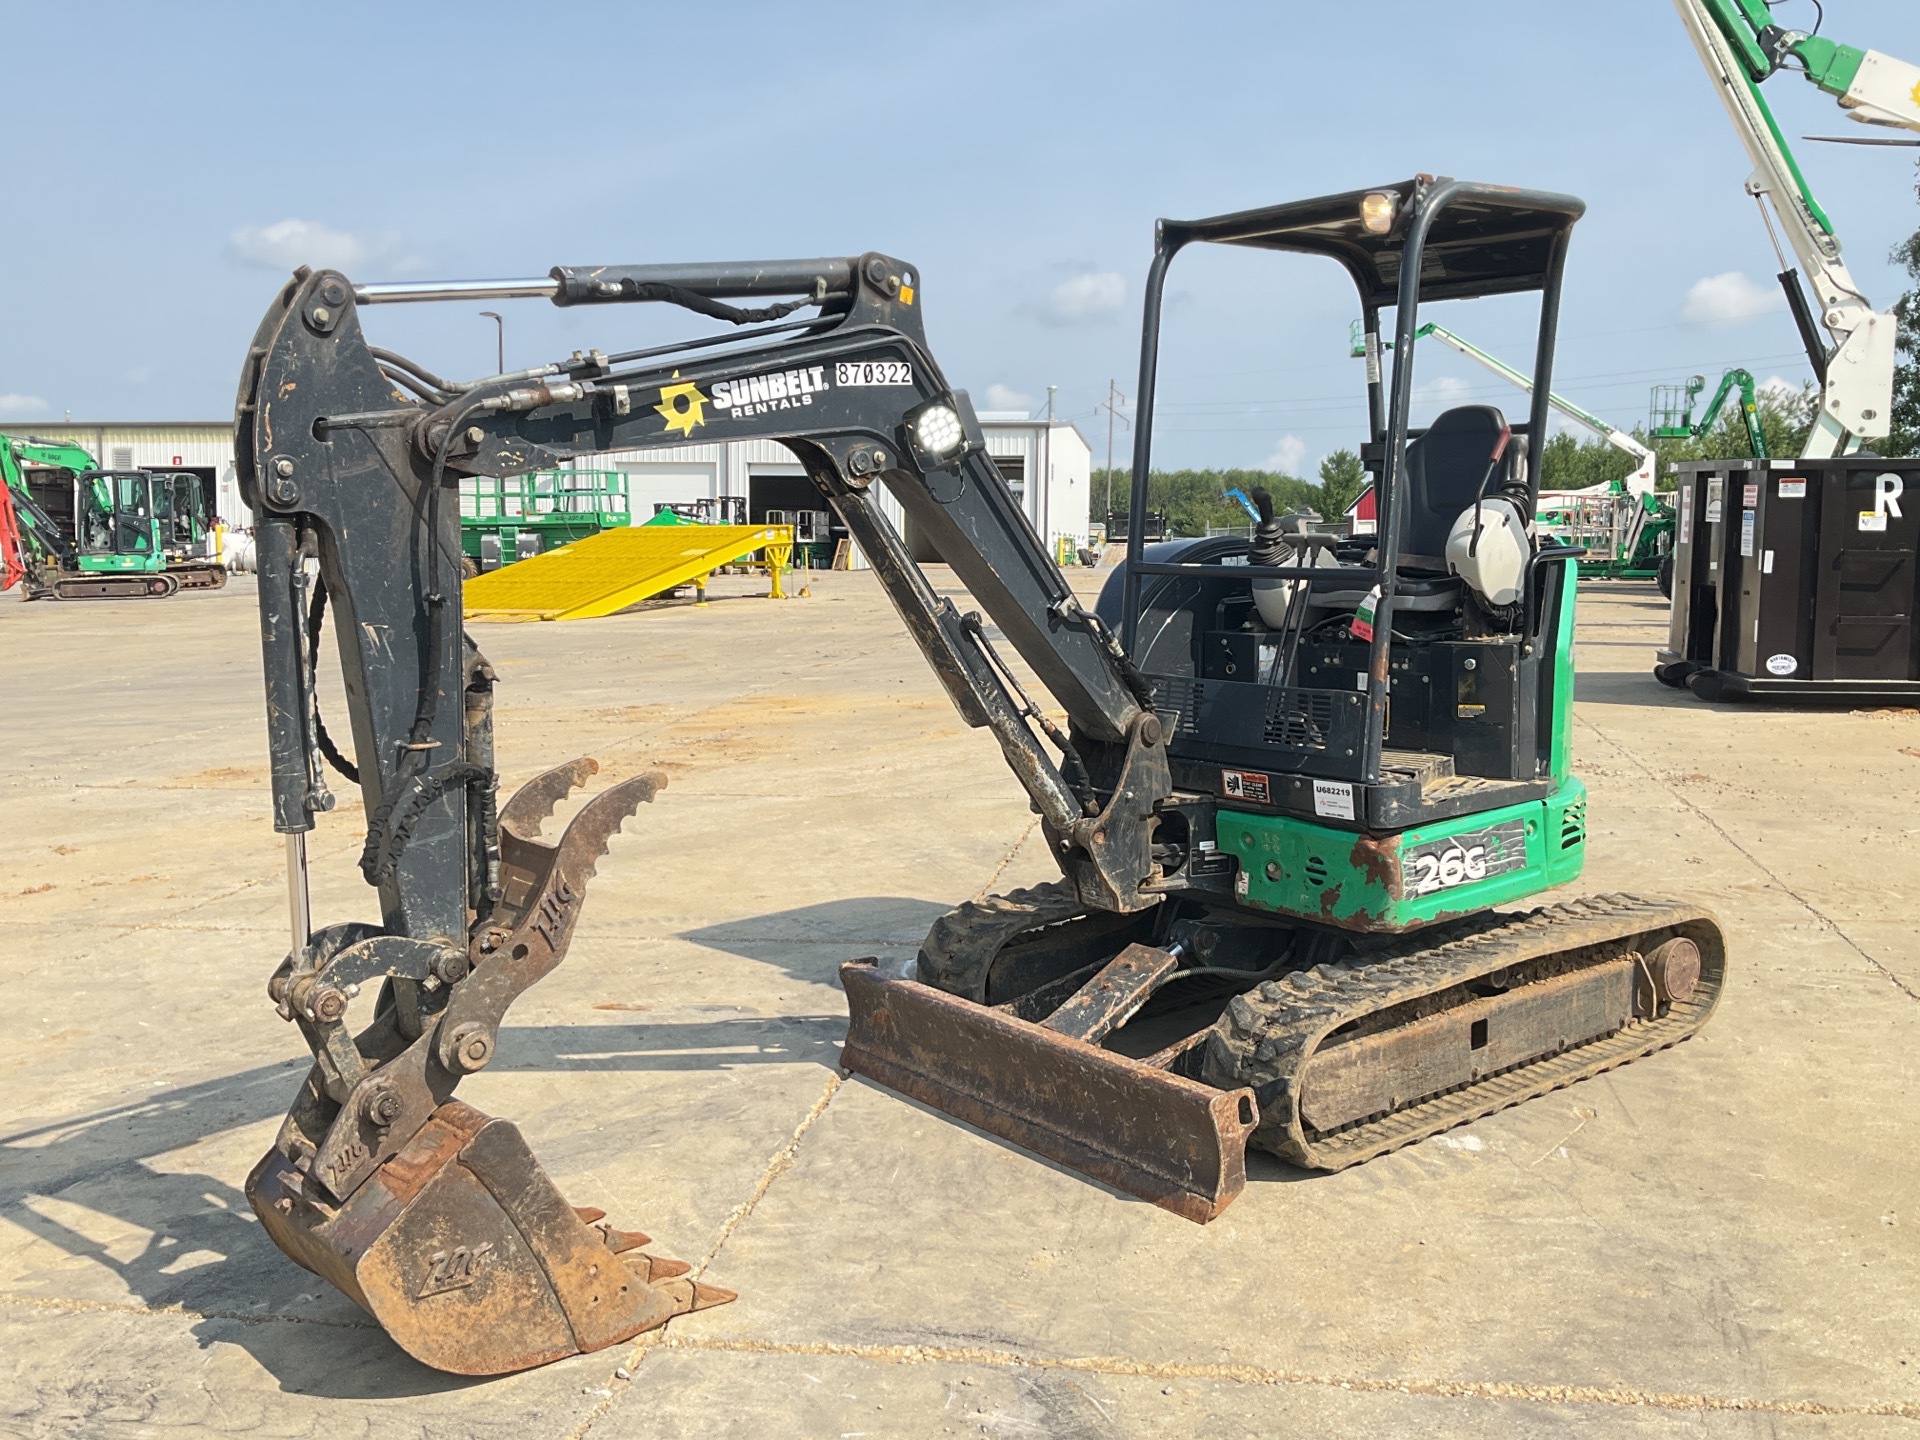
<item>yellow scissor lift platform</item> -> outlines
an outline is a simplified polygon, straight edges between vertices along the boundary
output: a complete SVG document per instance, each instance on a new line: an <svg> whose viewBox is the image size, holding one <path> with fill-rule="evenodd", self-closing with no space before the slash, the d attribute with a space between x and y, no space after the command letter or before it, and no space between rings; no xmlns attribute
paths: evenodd
<svg viewBox="0 0 1920 1440"><path fill-rule="evenodd" d="M703 585L709 573L765 550L772 598L784 598L780 576L791 560L794 527L787 525L725 525L681 524L612 529L469 580L464 587L464 616L479 620L570 620L606 616L685 584Z"/></svg>

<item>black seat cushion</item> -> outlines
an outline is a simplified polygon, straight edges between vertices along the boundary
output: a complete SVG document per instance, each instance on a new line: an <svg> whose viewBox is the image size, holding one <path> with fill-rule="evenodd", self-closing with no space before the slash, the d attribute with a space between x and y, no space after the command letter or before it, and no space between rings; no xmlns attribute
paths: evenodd
<svg viewBox="0 0 1920 1440"><path fill-rule="evenodd" d="M1423 434L1408 444L1405 477L1406 521L1400 544L1400 564L1444 573L1447 536L1460 513L1474 504L1486 477L1495 444L1507 423L1502 411L1491 405L1460 406L1443 412ZM1497 494L1514 449L1510 444L1501 470L1487 490Z"/></svg>

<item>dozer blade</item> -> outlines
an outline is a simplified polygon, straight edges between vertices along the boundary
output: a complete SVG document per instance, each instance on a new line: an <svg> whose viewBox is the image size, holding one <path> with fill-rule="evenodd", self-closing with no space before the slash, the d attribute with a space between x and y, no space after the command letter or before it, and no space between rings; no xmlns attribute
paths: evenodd
<svg viewBox="0 0 1920 1440"><path fill-rule="evenodd" d="M590 1225L563 1199L514 1126L452 1100L340 1206L329 1205L279 1149L270 1151L246 1182L247 1197L275 1243L296 1262L326 1279L366 1309L409 1355L436 1369L466 1375L498 1375L605 1348L685 1313L733 1300L733 1292L688 1280L683 1263L626 1251L646 1238Z"/></svg>
<svg viewBox="0 0 1920 1440"><path fill-rule="evenodd" d="M1244 1151L1258 1119L1250 1089L1219 1089L913 981L885 977L867 960L843 964L840 973L851 1016L841 1063L853 1071L1020 1146L1196 1222L1211 1221L1245 1187Z"/></svg>

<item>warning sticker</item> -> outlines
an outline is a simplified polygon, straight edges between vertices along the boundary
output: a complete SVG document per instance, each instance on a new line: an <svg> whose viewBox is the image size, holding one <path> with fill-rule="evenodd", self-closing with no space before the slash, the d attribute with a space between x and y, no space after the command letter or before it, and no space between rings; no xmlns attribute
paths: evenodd
<svg viewBox="0 0 1920 1440"><path fill-rule="evenodd" d="M1742 511L1740 554L1744 557L1752 557L1755 552L1755 525L1756 511L1749 509Z"/></svg>
<svg viewBox="0 0 1920 1440"><path fill-rule="evenodd" d="M1759 506L1761 486L1757 483L1746 483L1743 488L1743 506L1750 509Z"/></svg>
<svg viewBox="0 0 1920 1440"><path fill-rule="evenodd" d="M1781 499L1802 499L1806 496L1807 481L1803 478L1781 478L1777 483L1777 496Z"/></svg>
<svg viewBox="0 0 1920 1440"><path fill-rule="evenodd" d="M1348 627L1353 639L1370 643L1374 637L1374 621L1382 594L1382 587L1376 584L1359 605Z"/></svg>
<svg viewBox="0 0 1920 1440"><path fill-rule="evenodd" d="M1887 529L1887 514L1882 511L1861 511L1858 516L1858 531L1863 532L1884 533Z"/></svg>
<svg viewBox="0 0 1920 1440"><path fill-rule="evenodd" d="M1313 785L1314 812L1319 817L1351 820L1355 819L1354 788L1350 783L1319 780L1314 780Z"/></svg>
<svg viewBox="0 0 1920 1440"><path fill-rule="evenodd" d="M1271 777L1265 773L1234 770L1222 770L1222 793L1228 798L1259 804L1271 804Z"/></svg>

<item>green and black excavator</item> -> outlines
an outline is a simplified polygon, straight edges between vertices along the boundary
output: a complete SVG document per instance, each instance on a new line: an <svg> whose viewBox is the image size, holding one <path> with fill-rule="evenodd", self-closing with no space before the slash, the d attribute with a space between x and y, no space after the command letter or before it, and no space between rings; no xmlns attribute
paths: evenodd
<svg viewBox="0 0 1920 1440"><path fill-rule="evenodd" d="M0 590L20 582L25 599L163 599L185 589L218 589L226 583L226 570L214 554L214 539L199 477L185 472L98 469L90 453L74 444L30 436L0 435Z"/></svg>
<svg viewBox="0 0 1920 1440"><path fill-rule="evenodd" d="M845 1067L1182 1216L1210 1220L1243 1188L1248 1143L1312 1170L1344 1167L1684 1040L1706 1021L1722 991L1726 946L1713 915L1688 901L1610 894L1512 910L1581 874L1591 817L1571 758L1576 549L1534 525L1564 260L1582 202L1560 195L1421 176L1384 187L1160 226L1147 285L1131 514L1147 513L1162 306L1170 267L1189 250L1319 257L1355 284L1368 359L1361 454L1379 491L1378 534L1319 534L1257 494L1254 534L1145 544L1139 534L1093 608L1078 601L991 459L969 399L947 382L926 344L922 276L894 257L556 268L543 279L381 285L303 269L277 294L248 351L236 411L236 465L256 527L275 826L287 838L293 942L268 988L315 1062L246 1194L276 1244L363 1304L412 1355L444 1369L495 1374L605 1345L728 1298L561 1197L515 1128L453 1098L456 1085L495 1056L509 1004L562 960L608 836L665 782L635 775L588 800L556 839L542 828L593 761L556 766L500 802L493 758L493 670L460 626L459 477L523 474L591 454L668 443L774 438L791 451L857 542L966 723L991 731L1038 816L1059 880L957 908L934 924L909 974L851 961ZM586 351L550 365L460 386L366 339L362 321L382 303L516 297L570 306L664 303L748 328L626 353ZM1529 418L1467 404L1412 426L1416 331L1428 304L1516 294L1538 298ZM313 925L304 836L331 806L326 763L358 785L369 824L360 869L380 894L382 921ZM315 664L330 603L354 754L329 737L318 716ZM961 611L926 578L878 499L883 490L935 546L981 612Z"/></svg>

